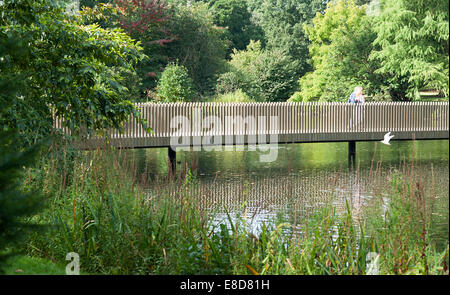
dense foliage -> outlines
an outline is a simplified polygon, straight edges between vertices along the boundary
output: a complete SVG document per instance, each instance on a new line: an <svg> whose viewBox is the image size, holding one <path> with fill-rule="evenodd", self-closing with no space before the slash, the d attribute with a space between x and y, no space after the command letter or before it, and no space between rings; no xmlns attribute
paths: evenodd
<svg viewBox="0 0 450 295"><path fill-rule="evenodd" d="M141 42L145 53L149 58L141 61L137 64L136 69L137 74L140 79L142 84L136 84L132 86L137 90L137 94L134 98L135 102L143 99L148 92L155 87L158 79L165 65L169 59L166 52L167 44L175 40L176 36L172 35L170 29L170 21L174 13L173 9L162 1L156 0L149 1L145 0L114 0L115 6L111 6L115 11L113 19L117 22L110 24L111 27L118 26L124 29L132 38Z"/></svg>
<svg viewBox="0 0 450 295"><path fill-rule="evenodd" d="M194 84L198 99L205 101L239 90L257 101L284 101L289 98L293 101L344 101L355 86L361 85L372 100L404 100L419 99L419 90L439 90L441 96L448 96L448 2L441 0L428 1L348 0L327 1L317 0L206 0L201 1L149 0L85 0L81 3L95 8L94 4L105 2L113 3L113 21L99 23L109 28L122 27L132 38L141 41L145 54L151 58L138 62L136 75L127 78L125 83L135 101L155 99L156 86L166 66L171 63L177 63L185 67ZM247 52L251 41L259 44L259 54ZM239 55L247 55L248 65L239 65Z"/></svg>
<svg viewBox="0 0 450 295"><path fill-rule="evenodd" d="M35 144L21 152L16 131L0 131L0 275L6 265L6 258L11 256L17 254L17 250L25 241L25 236L31 232L39 232L43 227L27 220L29 218L37 214L45 205L41 193L37 191L28 192L24 192L22 186L24 174L24 167L29 167L33 165L39 152L40 145Z"/></svg>
<svg viewBox="0 0 450 295"><path fill-rule="evenodd" d="M233 49L240 50L244 50L251 40L259 40L263 38L263 33L261 28L256 24L251 21L252 15L248 7L246 0L218 0L210 2L212 3L211 9L213 13L214 23L219 26L227 28L226 34L228 39L232 42L228 52L231 53Z"/></svg>
<svg viewBox="0 0 450 295"><path fill-rule="evenodd" d="M38 213L44 206L41 194L37 192L25 192L21 186L25 172L23 168L33 165L41 145L34 145L25 149L21 146L22 141L17 129L10 129L3 124L0 128L0 274L4 272L7 258L18 253L16 249L23 244L26 234L31 230L35 231L41 228L34 223L25 220ZM0 116L2 120L11 113L15 112L13 98L17 96L18 91L26 86L25 81L26 73L11 71L11 59L17 59L26 58L30 53L27 44L27 40L17 35L11 35L8 39L0 39L0 90Z"/></svg>
<svg viewBox="0 0 450 295"><path fill-rule="evenodd" d="M53 121L52 110L58 116L64 116L66 125L75 132L83 127L90 130L111 126L117 126L131 113L136 112L130 100L128 89L122 84L124 79L133 69L133 65L144 56L140 53L141 47L122 31L117 29L104 29L95 24L84 25L84 17L66 14L63 7L52 1L44 0L34 1L26 0L6 1L2 4L2 13L0 17L0 39L8 42L13 36L26 41L29 51L26 56L19 56L8 55L2 56L3 61L9 64L8 71L23 75L27 86L20 88L16 94L8 97L12 102L12 106L4 114L0 123L2 127L17 128L20 132L28 134L27 138L33 140L51 131Z"/></svg>
<svg viewBox="0 0 450 295"><path fill-rule="evenodd" d="M211 92L214 88L215 81L225 62L226 51L229 43L225 36L226 30L213 25L213 15L207 4L201 2L184 5L176 1L149 0L114 0L114 7L117 15L116 22L109 25L113 27L120 27L127 31L132 37L141 42L144 49L144 53L150 57L148 60L141 61L137 66L137 74L142 80L142 84L134 86L138 89L139 95L135 100L147 100L152 99L154 90L166 66L171 63L178 63L186 68L194 83L196 92L200 95Z"/></svg>
<svg viewBox="0 0 450 295"><path fill-rule="evenodd" d="M294 91L297 86L295 76L298 66L298 62L292 59L290 56L280 49L262 49L260 41L254 42L252 40L245 51L240 51L234 50L229 63L230 71L221 75L218 80L217 89L220 93L225 93L235 91L239 89L245 93L251 98L258 101L282 101L287 99Z"/></svg>
<svg viewBox="0 0 450 295"><path fill-rule="evenodd" d="M364 85L366 93L372 94L380 89L379 78L374 72L376 68L375 62L368 60L372 49L372 43L376 36L372 29L372 20L366 15L364 7L358 6L351 1L339 1L335 3L329 3L324 14L318 14L313 21L313 25L305 25L305 30L311 42L310 51L314 71L308 73L300 79L300 91L291 98L292 101L310 101L314 100L329 101L346 101L348 96L356 85Z"/></svg>
<svg viewBox="0 0 450 295"><path fill-rule="evenodd" d="M304 24L310 23L315 14L324 10L327 1L315 0L248 0L250 6L253 12L253 18L256 23L261 26L264 33L266 47L270 49L280 49L288 54L294 60L298 62L296 75L301 76L311 69L308 63L308 51L309 41L303 28Z"/></svg>
<svg viewBox="0 0 450 295"><path fill-rule="evenodd" d="M304 28L311 43L310 50L311 62L315 70L300 78L300 90L290 100L295 101L323 100L327 101L346 100L355 85L363 85L365 92L375 99L409 100L420 98L419 90L430 89L439 90L443 95L448 96L448 69L449 65L448 48L448 34L449 18L447 1L376 1L370 2L366 14L366 6L357 6L354 1L342 0L328 3L325 14L319 14L314 18L312 27L307 24Z"/></svg>
<svg viewBox="0 0 450 295"><path fill-rule="evenodd" d="M201 94L206 94L211 93L214 89L217 76L223 69L225 62L226 50L228 46L228 42L225 37L225 33L224 29L218 27L213 24L213 16L207 4L199 2L186 6L180 5L176 7L176 13L173 18L170 29L172 33L176 36L176 40L167 46L167 52L171 62L177 62L186 67L193 81L197 91Z"/></svg>
<svg viewBox="0 0 450 295"><path fill-rule="evenodd" d="M377 71L384 74L392 85L391 90L393 98L404 99L419 99L418 91L422 89L435 89L439 90L448 97L449 91L449 2L445 0L432 0L428 1L418 0L384 0L380 2L382 6L380 15L376 18L374 30L378 34L374 43L376 47L372 54L372 58L381 64Z"/></svg>
<svg viewBox="0 0 450 295"><path fill-rule="evenodd" d="M180 101L184 102L193 101L195 94L192 80L189 76L186 67L174 64L169 64L165 69L157 86L157 94L160 100L164 102L175 102Z"/></svg>

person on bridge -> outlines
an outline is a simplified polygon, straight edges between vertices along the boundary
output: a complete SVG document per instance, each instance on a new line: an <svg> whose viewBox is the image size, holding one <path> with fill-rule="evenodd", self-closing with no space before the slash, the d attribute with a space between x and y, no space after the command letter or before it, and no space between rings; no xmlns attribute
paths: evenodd
<svg viewBox="0 0 450 295"><path fill-rule="evenodd" d="M361 107L357 108L354 108L351 115L350 120L350 129L355 129L357 127L358 131L362 131L362 119L364 116L364 109ZM348 103L355 104L362 104L365 102L365 98L363 94L363 88L360 86L356 86L350 96L348 100Z"/></svg>
<svg viewBox="0 0 450 295"><path fill-rule="evenodd" d="M349 103L356 104L363 103L365 102L365 98L363 94L363 88L360 86L356 86L350 96L348 100Z"/></svg>

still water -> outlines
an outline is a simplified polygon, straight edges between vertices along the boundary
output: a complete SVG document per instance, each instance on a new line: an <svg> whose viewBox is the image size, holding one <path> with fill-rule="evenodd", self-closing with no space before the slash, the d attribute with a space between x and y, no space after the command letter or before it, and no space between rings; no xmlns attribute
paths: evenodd
<svg viewBox="0 0 450 295"><path fill-rule="evenodd" d="M448 240L449 226L449 140L431 140L427 141L392 141L390 146L377 142L357 142L355 168L349 169L348 163L348 143L311 143L278 145L276 160L269 163L260 161L260 155L268 152L252 151L247 147L231 147L232 151L177 151L177 174L184 176L189 173L195 176L192 181L195 185L183 186L183 182L173 190L185 189L197 197L199 206L213 212L218 223L226 220L225 212L245 214L254 230L257 231L262 222L272 220L283 214L285 218L296 224L326 203L330 202L339 210L344 210L346 201L356 215L375 198L388 199L393 187L393 178L397 175L405 172L414 158L414 174L423 182L425 194L432 199L433 209L433 234L440 243L444 243ZM165 181L160 181L168 176L167 148L159 149L141 149L131 151L135 157L139 170L144 171L155 181L149 182L148 193L157 195L169 187Z"/></svg>

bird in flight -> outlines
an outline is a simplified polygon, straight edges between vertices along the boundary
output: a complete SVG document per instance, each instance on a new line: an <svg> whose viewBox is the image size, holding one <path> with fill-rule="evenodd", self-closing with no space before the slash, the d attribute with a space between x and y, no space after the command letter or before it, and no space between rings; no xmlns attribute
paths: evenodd
<svg viewBox="0 0 450 295"><path fill-rule="evenodd" d="M393 135L389 135L392 133L390 132L389 132L384 135L384 139L381 141L383 144L390 145L389 141L395 136Z"/></svg>

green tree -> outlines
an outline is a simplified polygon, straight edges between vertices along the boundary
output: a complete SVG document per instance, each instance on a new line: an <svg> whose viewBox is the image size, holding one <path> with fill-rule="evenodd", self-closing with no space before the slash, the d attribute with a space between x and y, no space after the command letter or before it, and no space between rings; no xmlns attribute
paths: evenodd
<svg viewBox="0 0 450 295"><path fill-rule="evenodd" d="M380 90L381 77L375 73L377 64L369 60L369 56L372 50L372 43L376 36L372 29L371 18L366 15L364 6L358 6L351 0L342 0L328 3L324 14L317 14L312 25L305 25L305 30L311 42L309 49L314 70L299 79L300 90L289 99L293 101L310 101L314 100L331 101L345 101L356 85L362 85L365 89L365 93L373 94Z"/></svg>
<svg viewBox="0 0 450 295"><path fill-rule="evenodd" d="M211 7L213 12L215 25L227 28L228 38L231 42L231 46L227 54L231 53L233 48L240 50L244 50L251 40L258 40L263 38L263 34L260 27L251 22L251 14L248 8L246 0L219 0L211 2L213 3Z"/></svg>
<svg viewBox="0 0 450 295"><path fill-rule="evenodd" d="M393 97L399 100L419 98L418 91L423 88L440 90L448 97L449 90L449 2L445 0L382 0L381 5L381 12L376 18L374 29L378 36L373 43L377 46L370 57L381 64L378 71L386 76L390 85L390 91Z"/></svg>
<svg viewBox="0 0 450 295"><path fill-rule="evenodd" d="M28 230L36 230L42 228L30 222L27 222L25 218L29 217L38 212L42 207L42 197L38 194L34 192L27 193L22 191L20 187L23 177L24 166L32 165L39 149L38 144L23 150L22 149L18 135L17 130L6 130L6 126L1 126L0 131L0 273L3 272L7 258L17 253L8 251L10 247L14 249L19 246ZM10 62L13 59L26 59L30 53L28 46L28 40L16 35L12 32L8 39L0 39L0 90L0 119L13 112L13 102L18 92L21 88L26 87L25 73L14 71Z"/></svg>
<svg viewBox="0 0 450 295"><path fill-rule="evenodd" d="M21 186L24 175L24 167L32 166L40 149L40 145L36 144L22 151L18 143L18 136L17 131L0 131L0 274L5 266L7 258L17 254L17 248L24 242L27 232L43 230L44 226L35 224L26 220L40 211L43 207L44 202L41 195L36 192L24 192Z"/></svg>
<svg viewBox="0 0 450 295"><path fill-rule="evenodd" d="M176 62L186 67L194 83L195 89L199 94L208 94L213 91L218 74L222 72L226 61L225 59L230 42L227 38L227 30L214 24L214 16L208 4L203 2L159 0L110 0L114 5L97 5L90 9L84 8L90 16L98 16L90 19L91 23L98 23L104 28L114 28L119 27L123 29L134 39L140 41L145 54L151 58L142 60L136 66L137 77L125 80L129 90L133 90L134 100L146 100L153 98L154 90L166 66L170 63Z"/></svg>
<svg viewBox="0 0 450 295"><path fill-rule="evenodd" d="M252 20L261 27L264 33L264 41L262 44L269 49L281 49L293 59L299 62L297 72L297 76L301 76L312 69L308 62L309 58L308 47L310 43L302 26L308 23L312 20L316 13L324 10L327 1L317 0L247 0L252 14Z"/></svg>
<svg viewBox="0 0 450 295"><path fill-rule="evenodd" d="M146 94L155 87L165 66L170 60L170 58L167 53L167 49L168 43L173 42L177 37L172 34L169 27L171 18L175 10L163 1L159 0L114 0L115 19L118 23L114 24L124 29L132 38L141 42L145 54L151 58L143 60L136 65L136 71L141 80L141 84L133 86L138 90L135 100L147 99Z"/></svg>
<svg viewBox="0 0 450 295"><path fill-rule="evenodd" d="M193 83L191 79L188 74L187 70L184 66L175 64L169 64L165 69L158 83L157 89L157 93L161 100L165 102L182 102L193 101L195 96L195 92L193 88Z"/></svg>
<svg viewBox="0 0 450 295"><path fill-rule="evenodd" d="M290 56L280 49L266 50L262 49L260 41L251 41L246 50L242 51L234 50L229 63L230 71L219 76L217 88L219 93L233 92L240 89L252 99L263 101L284 101L294 92L297 86L296 71L298 67L298 62L293 60Z"/></svg>
<svg viewBox="0 0 450 295"><path fill-rule="evenodd" d="M225 35L225 29L217 27L213 23L213 16L207 4L199 2L184 6L180 4L174 7L175 11L172 18L169 26L169 30L176 39L166 46L165 51L168 57L168 62L178 62L186 68L193 81L196 91L202 94L214 91L215 84L217 77L223 70L226 63L226 50L229 45Z"/></svg>
<svg viewBox="0 0 450 295"><path fill-rule="evenodd" d="M118 29L102 29L96 24L86 25L84 17L66 14L62 3L48 0L6 0L1 2L2 12L0 16L0 41L7 42L14 36L22 40L26 39L29 51L25 58L8 54L2 57L3 61L8 62L8 72L23 75L27 86L19 89L12 99L12 103L0 119L1 128L18 129L31 142L51 132L53 120L52 111L57 115L65 118L66 125L76 133L83 125L88 131L112 126L117 127L130 113L137 113L130 99L128 89L123 85L125 76L134 71L133 65L144 57L141 53L142 48L127 35Z"/></svg>

